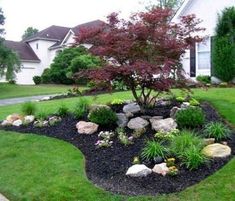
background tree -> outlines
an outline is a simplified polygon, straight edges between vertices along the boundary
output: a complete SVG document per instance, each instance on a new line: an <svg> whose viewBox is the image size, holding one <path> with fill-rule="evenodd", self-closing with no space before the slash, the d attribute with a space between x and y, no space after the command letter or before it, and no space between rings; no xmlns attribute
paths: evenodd
<svg viewBox="0 0 235 201"><path fill-rule="evenodd" d="M23 35L22 34L22 38L23 40L36 34L37 32L38 34L38 29L32 27L28 27L25 31Z"/></svg>
<svg viewBox="0 0 235 201"><path fill-rule="evenodd" d="M5 76L7 80L11 80L14 79L15 75L15 72L18 72L20 69L20 61L17 54L13 52L8 48L4 46L4 37L3 39L4 32L4 28L2 28L4 24L5 18L3 14L1 7L0 9L0 48L0 78L4 76Z"/></svg>
<svg viewBox="0 0 235 201"><path fill-rule="evenodd" d="M218 18L216 29L216 34L213 41L212 55L213 67L213 74L217 77L223 81L230 82L235 76L235 7L229 7L231 8L226 8Z"/></svg>
<svg viewBox="0 0 235 201"><path fill-rule="evenodd" d="M149 1L146 8L148 9L152 9L154 7L159 7L164 9L165 8L169 8L174 10L175 11L181 6L184 1L185 0L155 0L153 1ZM146 4L146 0L145 2L142 2ZM173 13L174 15L174 12Z"/></svg>
<svg viewBox="0 0 235 201"><path fill-rule="evenodd" d="M55 58L53 62L50 66L50 68L45 70L42 76L42 82L45 83L67 84L72 84L75 82L74 81L71 77L72 74L77 72L81 69L86 69L97 66L97 65L101 65L101 60L97 57L93 56L89 54L86 48L82 47L74 47L72 48L67 48L60 52Z"/></svg>
<svg viewBox="0 0 235 201"><path fill-rule="evenodd" d="M122 20L118 18L118 14L114 13L108 16L108 25L95 29L82 29L76 39L78 44L83 43L88 43L93 44L91 52L96 55L111 59L108 65L95 70L90 70L74 75L78 77L88 76L98 82L105 82L111 84L112 81L117 79L123 82L131 90L134 97L141 106L144 106L151 102L150 96L152 92L153 98L165 91L169 91L172 86L186 83L182 74L182 68L180 64L180 57L184 54L186 49L188 49L196 42L200 42L201 38L195 34L203 29L198 27L200 21L196 19L194 15L185 16L181 18L181 22L177 24L168 22L173 12L169 9L155 8L147 12L138 13L132 16L129 21ZM174 77L172 72L177 73ZM177 76L177 80L173 79ZM140 93L137 92L140 88Z"/></svg>

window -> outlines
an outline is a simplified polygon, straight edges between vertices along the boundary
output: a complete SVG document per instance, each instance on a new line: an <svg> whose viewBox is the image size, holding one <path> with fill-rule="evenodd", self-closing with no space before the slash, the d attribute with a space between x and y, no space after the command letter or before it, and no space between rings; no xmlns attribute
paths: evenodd
<svg viewBox="0 0 235 201"><path fill-rule="evenodd" d="M198 43L197 47L198 63L198 69L201 70L206 70L210 69L211 65L210 48L210 39L209 37L205 39L200 43Z"/></svg>

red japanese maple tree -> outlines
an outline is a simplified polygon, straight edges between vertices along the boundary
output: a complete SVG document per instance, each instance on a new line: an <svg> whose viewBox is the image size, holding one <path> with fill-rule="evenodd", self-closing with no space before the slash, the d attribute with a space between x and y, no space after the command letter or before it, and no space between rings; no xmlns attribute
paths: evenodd
<svg viewBox="0 0 235 201"><path fill-rule="evenodd" d="M138 13L132 16L129 21L119 19L118 14L114 13L108 16L108 24L91 29L81 29L79 35L75 37L77 44L88 43L94 46L89 50L94 54L110 60L105 66L98 69L86 71L78 73L75 77L87 76L97 82L106 82L110 84L112 80L121 80L127 85L132 92L134 97L139 105L144 106L151 102L162 92L169 91L173 85L176 86L180 84L185 83L182 66L180 64L181 57L190 46L197 42L201 41L201 37L196 35L204 29L199 27L200 20L196 19L195 15L190 15L182 17L180 23L171 23L170 20L172 10L168 9L156 8L150 11ZM152 93L153 91L158 93Z"/></svg>

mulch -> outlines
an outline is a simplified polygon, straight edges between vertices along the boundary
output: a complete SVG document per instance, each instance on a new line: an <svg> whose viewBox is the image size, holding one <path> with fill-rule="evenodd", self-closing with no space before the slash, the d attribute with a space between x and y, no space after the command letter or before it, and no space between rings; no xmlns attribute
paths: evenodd
<svg viewBox="0 0 235 201"><path fill-rule="evenodd" d="M127 146L122 145L116 137L114 137L112 147L108 148L96 148L95 143L97 142L98 138L97 134L87 135L78 134L75 125L79 121L72 116L68 116L63 118L59 124L51 127L35 128L31 123L29 126L13 127L14 126L1 128L1 129L23 133L33 133L63 140L72 144L82 151L86 159L86 172L87 176L93 183L106 190L114 193L128 195L150 195L165 194L182 191L182 190L199 182L215 172L222 167L232 158L235 153L235 135L233 135L231 139L227 140L228 144L233 149L232 156L227 158L211 160L208 164L202 166L198 169L194 171L190 171L183 167L179 167L179 174L175 176L166 175L165 177L153 173L144 178L134 178L126 176L125 174L127 170L132 164L133 158L139 155L147 139L153 138L154 133L149 127L145 135L144 135L138 139L135 139L134 144ZM205 113L207 121L223 121L214 108L207 103L203 103L201 106ZM155 108L154 113L159 116L169 117L170 107L166 105L165 107ZM110 127L100 127L97 133L103 130L114 130L115 126Z"/></svg>

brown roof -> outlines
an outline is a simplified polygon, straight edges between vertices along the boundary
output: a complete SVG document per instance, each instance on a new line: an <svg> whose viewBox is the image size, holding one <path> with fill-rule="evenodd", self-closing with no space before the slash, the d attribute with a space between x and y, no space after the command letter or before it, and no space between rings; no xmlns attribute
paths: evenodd
<svg viewBox="0 0 235 201"><path fill-rule="evenodd" d="M30 37L25 39L24 41L29 41L34 40L39 38L42 39L53 40L62 41L70 29L71 28L65 27L52 25L52 26L49 27L37 33Z"/></svg>
<svg viewBox="0 0 235 201"><path fill-rule="evenodd" d="M6 40L4 42L5 46L14 51L18 54L21 60L28 60L38 62L40 62L40 60L29 45L27 43L23 42L18 42Z"/></svg>
<svg viewBox="0 0 235 201"><path fill-rule="evenodd" d="M97 28L103 26L105 23L103 21L99 20L94 20L96 21L92 21L82 24L78 25L72 28L72 31L76 34L74 35L78 35L79 34L79 30L82 28Z"/></svg>

